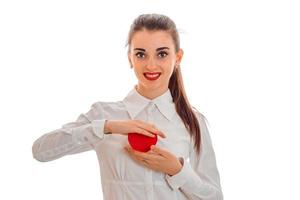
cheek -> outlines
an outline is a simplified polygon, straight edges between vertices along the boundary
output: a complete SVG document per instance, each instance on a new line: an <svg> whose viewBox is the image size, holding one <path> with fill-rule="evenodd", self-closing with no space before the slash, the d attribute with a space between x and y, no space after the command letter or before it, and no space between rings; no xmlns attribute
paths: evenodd
<svg viewBox="0 0 300 200"><path fill-rule="evenodd" d="M176 60L172 59L168 59L161 61L161 65L165 67L164 68L168 70L168 71L172 71L173 67L175 66Z"/></svg>
<svg viewBox="0 0 300 200"><path fill-rule="evenodd" d="M166 74L170 74L171 75L172 74L174 69L175 69L175 65L172 64L174 63L169 63L165 65L164 66L164 73Z"/></svg>
<svg viewBox="0 0 300 200"><path fill-rule="evenodd" d="M136 69L134 70L137 77L141 76L142 74L140 70Z"/></svg>

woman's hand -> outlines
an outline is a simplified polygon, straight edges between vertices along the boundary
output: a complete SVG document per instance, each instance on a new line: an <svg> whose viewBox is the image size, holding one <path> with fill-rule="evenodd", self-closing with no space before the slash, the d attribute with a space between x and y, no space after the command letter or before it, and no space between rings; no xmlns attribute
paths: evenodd
<svg viewBox="0 0 300 200"><path fill-rule="evenodd" d="M157 129L154 124L147 123L141 120L106 120L105 125L105 130L108 130L108 132L127 135L129 133L133 133L133 132L152 137L156 137L153 135L156 134L164 138L166 137L164 133Z"/></svg>
<svg viewBox="0 0 300 200"><path fill-rule="evenodd" d="M158 147L154 145L151 146L151 150L145 153L146 152L140 152L133 149L132 149L129 145L124 147L124 148L129 154L132 158L140 164L145 166L151 169L165 173L171 176L176 174L180 171L182 167L182 163L175 155L168 151L160 147Z"/></svg>

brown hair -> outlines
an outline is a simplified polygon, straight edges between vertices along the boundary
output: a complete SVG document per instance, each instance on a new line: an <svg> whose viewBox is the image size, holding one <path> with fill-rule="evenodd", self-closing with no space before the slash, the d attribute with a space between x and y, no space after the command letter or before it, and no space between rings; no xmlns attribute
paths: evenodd
<svg viewBox="0 0 300 200"><path fill-rule="evenodd" d="M174 67L173 73L169 81L169 88L175 104L176 110L182 120L190 135L194 140L194 147L199 155L200 152L201 136L200 127L195 113L192 108L197 109L191 106L186 95L184 87L183 82L180 66L176 68ZM130 28L127 41L126 46L129 45L128 52L130 51L130 44L133 36L135 32L144 30L155 31L161 30L169 32L173 39L175 46L176 53L180 48L180 41L178 31L174 22L168 17L164 15L158 14L142 14L136 18Z"/></svg>

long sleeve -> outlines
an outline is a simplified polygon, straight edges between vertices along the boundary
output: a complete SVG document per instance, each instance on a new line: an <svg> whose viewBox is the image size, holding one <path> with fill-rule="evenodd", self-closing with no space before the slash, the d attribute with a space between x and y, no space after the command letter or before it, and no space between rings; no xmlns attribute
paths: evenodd
<svg viewBox="0 0 300 200"><path fill-rule="evenodd" d="M105 118L103 108L101 102L97 102L91 105L90 110L86 113L81 113L76 121L67 123L60 128L44 134L40 137L33 143L32 150L33 158L39 161L44 162L51 161L59 158L66 155L74 154L86 151L93 149L95 143L101 141L105 137L104 130Z"/></svg>
<svg viewBox="0 0 300 200"><path fill-rule="evenodd" d="M223 195L220 183L219 173L217 168L215 155L212 144L207 124L207 120L204 115L197 111L200 126L201 134L201 144L200 155L198 156L195 151L192 144L190 149L190 153L189 162L187 160L183 160L183 166L180 172L172 176L166 175L166 179L171 187L174 189L178 189L186 195L189 199L202 200L223 200Z"/></svg>

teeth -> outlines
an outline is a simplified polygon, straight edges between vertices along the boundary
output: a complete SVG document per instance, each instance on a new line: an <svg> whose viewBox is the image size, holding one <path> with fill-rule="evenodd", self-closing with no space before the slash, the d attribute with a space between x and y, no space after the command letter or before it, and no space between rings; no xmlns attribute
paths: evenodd
<svg viewBox="0 0 300 200"><path fill-rule="evenodd" d="M153 78L157 77L161 74L146 74L148 73L144 74L148 77Z"/></svg>
<svg viewBox="0 0 300 200"><path fill-rule="evenodd" d="M147 77L151 77L152 78L160 76L158 75L160 74L154 75L150 75L146 74Z"/></svg>

